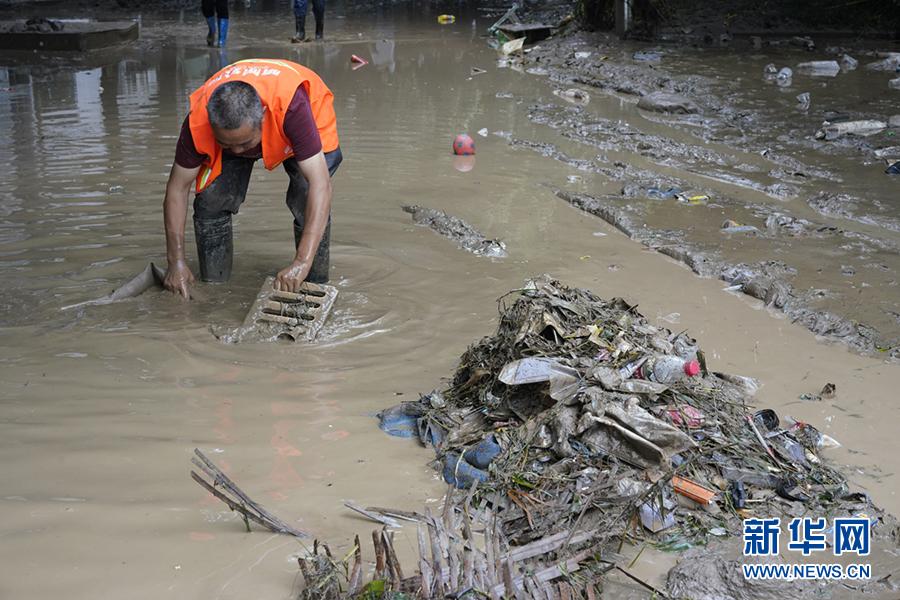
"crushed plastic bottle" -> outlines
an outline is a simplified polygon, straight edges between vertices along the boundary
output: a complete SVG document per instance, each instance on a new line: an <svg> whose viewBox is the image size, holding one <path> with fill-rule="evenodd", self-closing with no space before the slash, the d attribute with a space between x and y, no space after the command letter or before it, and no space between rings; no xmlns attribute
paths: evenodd
<svg viewBox="0 0 900 600"><path fill-rule="evenodd" d="M681 334L674 340L673 344L674 350L673 354L687 361L697 361L699 348L696 341L685 334Z"/></svg>
<svg viewBox="0 0 900 600"><path fill-rule="evenodd" d="M677 356L661 355L648 358L634 371L634 377L664 384L675 383L689 377L697 376L700 372L700 363L695 360L686 360Z"/></svg>

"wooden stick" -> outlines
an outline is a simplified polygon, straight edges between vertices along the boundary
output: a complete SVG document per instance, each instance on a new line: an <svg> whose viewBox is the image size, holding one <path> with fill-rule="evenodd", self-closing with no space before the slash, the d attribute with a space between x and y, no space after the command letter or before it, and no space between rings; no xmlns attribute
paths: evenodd
<svg viewBox="0 0 900 600"><path fill-rule="evenodd" d="M393 533L384 530L381 535L385 541L385 546L388 562L397 578L396 584L399 588L399 582L404 579L404 577L400 563L393 545Z"/></svg>
<svg viewBox="0 0 900 600"><path fill-rule="evenodd" d="M362 563L361 546L359 536L356 534L355 539L354 562L352 568L348 586L348 592L352 597L360 593L362 586Z"/></svg>
<svg viewBox="0 0 900 600"><path fill-rule="evenodd" d="M560 548L565 545L567 540L569 544L577 544L589 540L595 536L594 532L585 531L579 532L570 537L569 531L564 530L510 550L507 556L510 560L517 562L552 552Z"/></svg>
<svg viewBox="0 0 900 600"><path fill-rule="evenodd" d="M579 570L580 566L580 562L590 556L594 552L591 550L586 550L577 554L563 563L558 564L536 572L531 575L535 581L542 583L546 583L564 574ZM496 585L494 589L502 594L505 590L506 597L510 595L509 589L511 589L518 594L525 577L523 576L513 577L511 573L511 563L508 561L504 561L505 572L504 573L504 583Z"/></svg>
<svg viewBox="0 0 900 600"><path fill-rule="evenodd" d="M370 511L350 501L345 501L344 506L362 515L371 520L386 526L398 528L402 526L395 520L389 517L383 516Z"/></svg>
<svg viewBox="0 0 900 600"><path fill-rule="evenodd" d="M634 581L655 594L659 598L667 599L670 597L660 590L648 583L633 575L620 566L615 564L614 568Z"/></svg>
<svg viewBox="0 0 900 600"><path fill-rule="evenodd" d="M419 557L419 569L421 577L421 597L425 598L429 598L433 597L433 585L432 568L427 559L428 551L426 546L425 535L421 525L417 527L417 534Z"/></svg>
<svg viewBox="0 0 900 600"><path fill-rule="evenodd" d="M426 507L426 518L430 520L428 531L429 539L431 548L432 560L440 587L434 592L442 594L447 591L446 584L449 580L449 570L443 554L439 539L437 521L432 517L430 509Z"/></svg>
<svg viewBox="0 0 900 600"><path fill-rule="evenodd" d="M385 579L385 562L384 551L381 543L380 532L373 530L372 535L376 555L375 578L378 579Z"/></svg>
<svg viewBox="0 0 900 600"><path fill-rule="evenodd" d="M425 516L419 513L410 511L404 511L396 509L375 507L365 507L365 510L373 513L377 513L385 516L409 521L423 523L427 524L428 520Z"/></svg>
<svg viewBox="0 0 900 600"><path fill-rule="evenodd" d="M496 557L494 553L494 542L493 537L495 532L494 529L496 526L496 519L490 511L487 511L486 518L487 525L485 531L485 548L487 575L491 581L491 585L496 583L497 574L495 566Z"/></svg>
<svg viewBox="0 0 900 600"><path fill-rule="evenodd" d="M234 511L240 513L246 519L251 520L264 527L277 533L283 533L275 529L268 523L252 512L245 507L235 502L223 494L218 490L208 483L194 471L191 471L191 475L194 480L227 505Z"/></svg>
<svg viewBox="0 0 900 600"><path fill-rule="evenodd" d="M198 448L194 448L194 454L201 460L191 459L191 461L213 479L213 486L221 486L236 496L246 506L254 510L259 518L266 522L265 527L277 533L288 533L299 538L309 537L308 533L290 526L261 506L249 496L240 488L208 458ZM209 485L204 485L207 489L209 489Z"/></svg>

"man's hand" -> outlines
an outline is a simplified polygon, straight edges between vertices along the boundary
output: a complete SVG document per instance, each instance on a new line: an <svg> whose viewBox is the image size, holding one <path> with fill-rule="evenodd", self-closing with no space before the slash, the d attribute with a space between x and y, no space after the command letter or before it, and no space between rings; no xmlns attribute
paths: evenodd
<svg viewBox="0 0 900 600"><path fill-rule="evenodd" d="M179 294L186 299L190 299L190 286L194 284L196 280L193 274L185 261L181 260L169 264L163 284L165 288L175 294Z"/></svg>
<svg viewBox="0 0 900 600"><path fill-rule="evenodd" d="M280 291L286 291L298 293L302 284L306 278L312 265L308 262L300 261L294 261L287 267L278 272L274 282L274 289Z"/></svg>

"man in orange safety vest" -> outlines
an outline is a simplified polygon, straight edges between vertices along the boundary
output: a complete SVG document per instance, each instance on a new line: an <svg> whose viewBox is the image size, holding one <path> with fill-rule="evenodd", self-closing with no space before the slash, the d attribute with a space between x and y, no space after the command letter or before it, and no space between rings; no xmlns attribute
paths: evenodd
<svg viewBox="0 0 900 600"><path fill-rule="evenodd" d="M184 236L188 200L192 184L196 190L193 219L202 281L227 282L231 273L233 251L232 220L245 198L254 163L261 158L269 171L281 164L290 178L286 203L294 216L294 260L276 274L275 289L297 291L304 280L322 284L328 280L332 189L331 178L342 160L333 105L333 94L316 73L296 63L283 60L253 59L237 62L216 73L190 96L190 112L183 123L165 193L164 212L168 266L164 287L187 298L195 277L186 263Z"/></svg>

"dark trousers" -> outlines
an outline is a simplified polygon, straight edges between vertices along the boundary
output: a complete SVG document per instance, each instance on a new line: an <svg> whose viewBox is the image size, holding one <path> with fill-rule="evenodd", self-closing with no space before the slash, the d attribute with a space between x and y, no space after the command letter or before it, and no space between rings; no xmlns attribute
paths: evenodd
<svg viewBox="0 0 900 600"><path fill-rule="evenodd" d="M297 16L305 16L308 9L308 0L293 0L293 4L294 14ZM317 21L321 20L324 16L325 4L325 0L312 0L314 16Z"/></svg>
<svg viewBox="0 0 900 600"><path fill-rule="evenodd" d="M216 16L221 19L229 19L228 0L202 0L201 8L203 16L207 18Z"/></svg>
<svg viewBox="0 0 900 600"><path fill-rule="evenodd" d="M211 220L237 214L246 196L253 167L257 159L237 157L223 153L222 173L206 188L194 198L194 219ZM286 203L293 216L295 239L295 249L304 228L309 186L295 159L287 159L282 164L289 177L289 184L286 196ZM308 280L319 283L327 281L328 262L329 258L331 218L330 213L328 223L316 254ZM329 173L332 178L343 159L340 147L333 151L324 154Z"/></svg>
<svg viewBox="0 0 900 600"><path fill-rule="evenodd" d="M313 10L318 30L318 24L324 22L325 0L312 0ZM295 16L305 18L308 8L308 0L293 0L293 7Z"/></svg>

